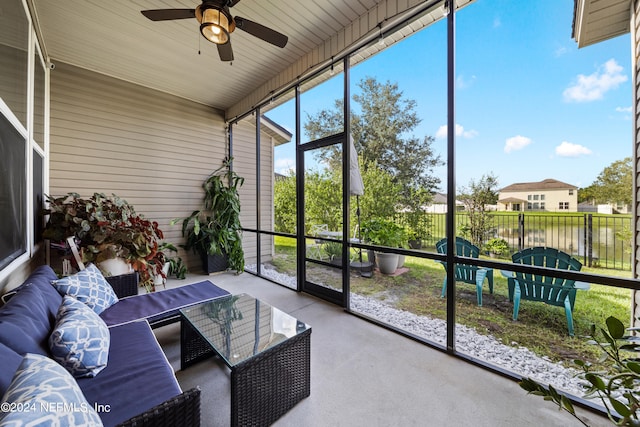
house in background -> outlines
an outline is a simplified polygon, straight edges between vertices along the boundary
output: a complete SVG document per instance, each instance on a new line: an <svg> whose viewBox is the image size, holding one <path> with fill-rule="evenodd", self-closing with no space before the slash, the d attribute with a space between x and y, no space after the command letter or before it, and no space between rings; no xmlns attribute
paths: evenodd
<svg viewBox="0 0 640 427"><path fill-rule="evenodd" d="M578 187L553 179L547 179L537 182L515 183L501 189L499 193L498 206L498 211L516 211L520 212L533 211L562 212L578 212L577 194Z"/></svg>
<svg viewBox="0 0 640 427"><path fill-rule="evenodd" d="M442 214L447 212L447 195L443 193L434 193L432 201L426 208L426 212L431 213L437 213ZM456 201L456 211L462 211L465 209L463 203L457 200Z"/></svg>
<svg viewBox="0 0 640 427"><path fill-rule="evenodd" d="M620 203L615 203L597 204L590 202L583 202L578 205L578 212L588 212L604 214L628 214L632 213L630 205L627 205L622 202Z"/></svg>

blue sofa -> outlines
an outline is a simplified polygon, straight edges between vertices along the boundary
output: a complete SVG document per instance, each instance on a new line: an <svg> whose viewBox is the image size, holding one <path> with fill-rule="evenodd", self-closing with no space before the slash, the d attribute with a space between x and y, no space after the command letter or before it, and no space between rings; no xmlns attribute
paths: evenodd
<svg viewBox="0 0 640 427"><path fill-rule="evenodd" d="M107 366L94 377L77 378L77 383L89 404L101 408L99 415L105 426L128 425L181 425L198 426L200 422L200 390L196 388L185 392L181 390L172 368L154 335L148 319L156 321L174 317L177 307L229 293L210 283L208 287L194 286L195 296L184 290L170 290L148 295L132 296L121 300L111 307L111 320L106 322L109 328L110 342ZM58 278L49 266L41 266L34 271L0 310L0 395L4 395L24 355L28 353L50 357L48 339L55 322L55 317L63 298L50 283Z"/></svg>

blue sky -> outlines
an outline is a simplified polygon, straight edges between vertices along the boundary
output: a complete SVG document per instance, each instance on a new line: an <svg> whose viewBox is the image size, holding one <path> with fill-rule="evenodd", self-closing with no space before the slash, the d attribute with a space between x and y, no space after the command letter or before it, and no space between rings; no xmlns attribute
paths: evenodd
<svg viewBox="0 0 640 427"><path fill-rule="evenodd" d="M551 177L582 188L590 185L605 167L632 154L631 91L630 39L628 34L591 46L579 49L571 37L573 0L540 0L523 2L510 0L478 0L456 14L456 186L460 188L488 173L497 175L500 187L517 182L531 182ZM366 76L375 76L378 80L396 82L406 98L415 100L421 123L412 133L417 137L434 136L433 149L446 161L447 108L446 101L446 23L441 21L352 68L352 81L356 82ZM341 79L337 78L302 96L303 116L332 106L333 100L341 96ZM294 148L292 143L276 149L275 168L279 173L294 165ZM293 106L291 102L265 114L289 130L293 129ZM445 183L446 170L443 166L434 172Z"/></svg>

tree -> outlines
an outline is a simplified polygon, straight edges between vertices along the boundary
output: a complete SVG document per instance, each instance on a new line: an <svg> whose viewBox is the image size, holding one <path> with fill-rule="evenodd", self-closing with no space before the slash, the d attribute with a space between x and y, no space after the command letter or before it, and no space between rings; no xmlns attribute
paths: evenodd
<svg viewBox="0 0 640 427"><path fill-rule="evenodd" d="M363 162L364 168L374 165L391 176L394 184L398 184L401 196L399 200L402 206L412 209L417 209L430 201L432 191L438 186L440 180L432 174L433 168L441 163L440 157L435 154L432 147L434 138L430 136L419 137L409 136L421 121L416 112L416 101L404 98L396 83L379 83L374 77L367 77L358 83L361 93L353 95L353 100L359 107L361 114L351 111L351 131L357 151ZM333 109L323 110L313 115L307 114L307 120L304 127L307 135L312 140L341 132L343 128L343 100L335 100ZM342 150L334 146L319 151L320 160L333 168L340 167L342 159Z"/></svg>
<svg viewBox="0 0 640 427"><path fill-rule="evenodd" d="M464 205L468 215L469 223L462 232L469 232L471 241L477 246L481 248L483 242L486 238L488 233L493 225L493 220L486 210L487 205L496 203L498 199L497 184L498 186L497 178L491 173L482 176L478 181L471 180L467 188L461 188L458 198Z"/></svg>
<svg viewBox="0 0 640 427"><path fill-rule="evenodd" d="M341 169L329 169L322 172L314 171L308 171L305 176L305 219L307 224L326 224L332 230L340 230L342 224ZM381 170L374 163L365 167L361 164L364 187L368 189L359 199L361 211L361 217L363 221L374 217L393 218L400 198L398 185L394 184L391 175ZM295 234L296 226L296 176L291 172L288 176L276 178L274 189L274 217L275 231ZM350 217L354 227L356 219L356 204L352 199Z"/></svg>
<svg viewBox="0 0 640 427"><path fill-rule="evenodd" d="M579 191L579 201L590 201L596 203L608 203L615 204L622 203L626 205L632 204L633 167L631 157L626 157L625 159L616 161L609 166L605 167L595 180L593 184Z"/></svg>
<svg viewBox="0 0 640 427"><path fill-rule="evenodd" d="M297 210L296 203L297 199L296 192L296 177L292 170L285 177L277 177L274 184L274 231L294 234L296 230L296 214Z"/></svg>
<svg viewBox="0 0 640 427"><path fill-rule="evenodd" d="M342 218L341 169L329 169L323 172L311 171L305 175L305 219L308 224L327 224L330 230L340 230L342 226ZM374 217L391 219L395 214L395 208L400 201L399 187L393 183L392 177L374 163L365 168L362 176L364 185L367 190L359 199L361 211L361 220L366 220ZM356 219L356 204L352 199L350 217L353 223Z"/></svg>

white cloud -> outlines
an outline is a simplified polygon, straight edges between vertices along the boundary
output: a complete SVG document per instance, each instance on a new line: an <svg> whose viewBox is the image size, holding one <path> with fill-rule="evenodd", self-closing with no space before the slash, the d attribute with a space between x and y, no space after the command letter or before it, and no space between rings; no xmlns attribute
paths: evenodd
<svg viewBox="0 0 640 427"><path fill-rule="evenodd" d="M276 159L274 163L274 172L282 174L287 175L294 171L295 174L295 160L288 158L283 158L279 159Z"/></svg>
<svg viewBox="0 0 640 427"><path fill-rule="evenodd" d="M466 78L464 75L460 74L456 79L456 87L459 89L465 89L471 87L474 83L476 79L476 75L472 75L470 78Z"/></svg>
<svg viewBox="0 0 640 427"><path fill-rule="evenodd" d="M563 157L577 157L583 155L588 155L592 153L590 149L578 144L574 144L563 140L563 142L555 148L556 155Z"/></svg>
<svg viewBox="0 0 640 427"><path fill-rule="evenodd" d="M554 52L554 56L556 57L560 57L567 53L568 51L568 49L564 46L559 46Z"/></svg>
<svg viewBox="0 0 640 427"><path fill-rule="evenodd" d="M504 150L507 153L514 151L520 150L531 144L533 142L530 138L519 135L506 139L505 143Z"/></svg>
<svg viewBox="0 0 640 427"><path fill-rule="evenodd" d="M617 112L626 113L631 113L632 109L632 107L630 106L628 107L616 107L615 111Z"/></svg>
<svg viewBox="0 0 640 427"><path fill-rule="evenodd" d="M565 101L570 102L587 102L602 99L605 93L610 90L615 89L622 83L627 81L627 76L623 73L623 69L614 59L610 59L606 63L602 65L592 74L587 76L582 74L578 75L574 84L566 89L563 93Z"/></svg>
<svg viewBox="0 0 640 427"><path fill-rule="evenodd" d="M455 135L462 138L469 139L473 138L479 134L476 130L465 130L463 126L459 124L455 124ZM448 125L441 125L437 131L435 137L438 138L447 138L448 131Z"/></svg>

